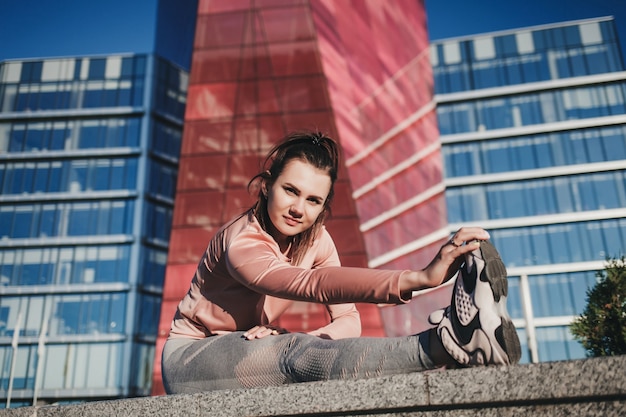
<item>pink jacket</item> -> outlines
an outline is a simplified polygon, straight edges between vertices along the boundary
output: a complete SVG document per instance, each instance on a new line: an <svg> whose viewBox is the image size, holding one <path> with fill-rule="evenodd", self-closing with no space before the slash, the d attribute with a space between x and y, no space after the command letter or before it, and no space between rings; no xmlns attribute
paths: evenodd
<svg viewBox="0 0 626 417"><path fill-rule="evenodd" d="M179 304L171 327L170 338L185 337L199 339L212 335L241 330L246 331L257 325L271 324L296 300L322 303L326 305L331 318L331 323L310 333L318 336L334 339L359 336L361 331L359 315L353 302L391 303L396 304L409 301L402 298L399 289L399 279L403 271L388 271L360 268L340 267L340 262L333 240L325 228L298 266L293 266L270 235L264 231L252 213L248 212L222 228L210 242L200 262L188 292Z"/></svg>

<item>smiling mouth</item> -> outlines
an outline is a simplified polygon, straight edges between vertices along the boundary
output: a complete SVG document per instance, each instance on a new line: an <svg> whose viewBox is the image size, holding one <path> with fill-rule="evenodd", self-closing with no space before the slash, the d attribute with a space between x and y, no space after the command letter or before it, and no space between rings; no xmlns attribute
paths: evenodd
<svg viewBox="0 0 626 417"><path fill-rule="evenodd" d="M294 218L290 217L284 216L284 218L287 224L291 226L295 226L301 223L300 222L300 221Z"/></svg>

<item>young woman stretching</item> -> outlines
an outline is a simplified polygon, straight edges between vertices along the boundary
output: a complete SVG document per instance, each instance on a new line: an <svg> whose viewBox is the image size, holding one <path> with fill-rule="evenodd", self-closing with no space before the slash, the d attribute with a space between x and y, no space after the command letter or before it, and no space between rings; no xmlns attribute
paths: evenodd
<svg viewBox="0 0 626 417"><path fill-rule="evenodd" d="M188 292L178 306L163 353L162 364L163 380L167 393L191 393L211 390L255 387L318 380L360 378L428 370L432 368L515 363L520 359L520 343L505 306L507 291L506 271L496 251L488 241L489 234L481 228L462 228L443 246L430 264L420 271L402 271L341 267L333 240L323 225L331 203L339 162L339 148L333 140L319 133L291 134L270 152L265 162L265 170L251 180L249 186L259 183L258 200L253 208L222 227L210 242L200 262ZM414 291L440 285L453 277L460 268L450 307L431 314L432 329L412 336L388 338L359 338L361 330L359 315L353 303L408 303ZM323 303L332 318L326 326L308 333L289 333L273 324L294 300Z"/></svg>

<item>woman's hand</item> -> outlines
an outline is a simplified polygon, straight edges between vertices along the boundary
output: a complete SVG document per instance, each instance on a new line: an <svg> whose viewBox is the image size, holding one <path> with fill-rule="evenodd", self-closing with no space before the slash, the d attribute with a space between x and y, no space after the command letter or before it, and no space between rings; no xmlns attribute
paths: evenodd
<svg viewBox="0 0 626 417"><path fill-rule="evenodd" d="M267 325L263 326L256 326L244 333L243 337L248 340L259 339L268 336L288 333L287 330L276 326Z"/></svg>
<svg viewBox="0 0 626 417"><path fill-rule="evenodd" d="M442 246L434 258L427 267L412 274L406 274L405 279L400 281L401 291L413 291L422 289L435 287L444 283L454 276L464 261L464 255L478 248L480 245L478 241L490 239L490 235L484 229L476 227L465 227L460 229L453 235L451 239Z"/></svg>

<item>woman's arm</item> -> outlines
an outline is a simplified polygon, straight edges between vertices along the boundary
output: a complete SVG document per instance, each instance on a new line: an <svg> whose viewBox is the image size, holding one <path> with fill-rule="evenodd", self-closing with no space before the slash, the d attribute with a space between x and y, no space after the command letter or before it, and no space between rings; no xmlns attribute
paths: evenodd
<svg viewBox="0 0 626 417"><path fill-rule="evenodd" d="M242 284L256 292L286 299L332 304L363 302L397 304L409 301L413 291L435 287L445 282L454 276L464 259L463 255L476 249L478 244L473 240L484 240L489 238L489 234L481 228L462 228L455 235L452 243L444 244L428 266L418 271L401 271L348 267L328 267L312 269L295 267L280 259L271 242L260 239L258 234L251 230L240 234L227 251L227 267L231 276Z"/></svg>
<svg viewBox="0 0 626 417"><path fill-rule="evenodd" d="M390 303L394 304L407 302L400 298L399 277L404 271L388 271L363 268L332 266L327 267L303 268L289 264L270 237L265 238L252 228L239 234L231 243L226 253L226 267L230 276L243 285L255 292L289 300L315 302L326 304L335 304L359 302Z"/></svg>
<svg viewBox="0 0 626 417"><path fill-rule="evenodd" d="M484 229L476 227L460 228L450 240L442 246L434 258L427 267L419 271L412 271L401 276L399 287L405 298L410 293L417 290L436 287L446 282L455 275L465 259L464 255L477 249L480 245L479 240L486 240L491 237Z"/></svg>
<svg viewBox="0 0 626 417"><path fill-rule="evenodd" d="M325 326L308 333L326 339L338 339L354 337L359 337L361 334L361 326L360 315L355 305L350 303L351 304L344 304L328 305L327 308L331 318L331 322Z"/></svg>

